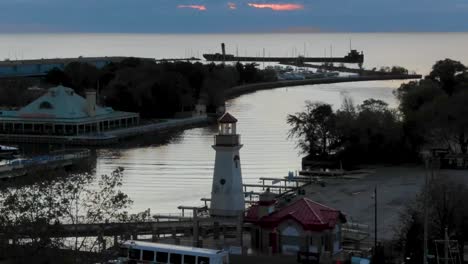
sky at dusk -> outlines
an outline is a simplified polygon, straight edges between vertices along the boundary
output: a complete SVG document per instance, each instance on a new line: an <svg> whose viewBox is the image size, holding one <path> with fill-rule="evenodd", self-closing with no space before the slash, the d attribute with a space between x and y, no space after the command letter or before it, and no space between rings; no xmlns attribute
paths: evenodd
<svg viewBox="0 0 468 264"><path fill-rule="evenodd" d="M37 32L156 33L241 33L274 32L389 32L421 31L425 32L468 31L468 0L287 0L281 1L267 0L108 0L0 0L0 32Z"/></svg>

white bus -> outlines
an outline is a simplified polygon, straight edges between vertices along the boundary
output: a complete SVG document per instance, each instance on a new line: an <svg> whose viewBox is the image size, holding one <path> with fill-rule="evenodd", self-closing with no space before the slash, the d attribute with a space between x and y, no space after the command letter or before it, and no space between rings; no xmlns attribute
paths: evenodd
<svg viewBox="0 0 468 264"><path fill-rule="evenodd" d="M229 255L227 251L182 246L148 242L136 241L126 241L120 246L119 259L116 263L122 263L135 264L139 263L176 264L229 264Z"/></svg>

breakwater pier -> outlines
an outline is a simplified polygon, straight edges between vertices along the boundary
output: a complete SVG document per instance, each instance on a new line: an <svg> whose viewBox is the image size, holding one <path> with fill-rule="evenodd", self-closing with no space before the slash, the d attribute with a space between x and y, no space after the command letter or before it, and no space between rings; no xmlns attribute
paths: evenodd
<svg viewBox="0 0 468 264"><path fill-rule="evenodd" d="M402 80L419 79L423 76L416 74L389 74L387 75L373 75L338 77L331 77L316 79L296 80L280 81L248 84L234 87L226 91L226 97L231 98L256 91L263 90L278 88L282 87L299 86L308 85L337 83L352 82L376 81L397 80Z"/></svg>

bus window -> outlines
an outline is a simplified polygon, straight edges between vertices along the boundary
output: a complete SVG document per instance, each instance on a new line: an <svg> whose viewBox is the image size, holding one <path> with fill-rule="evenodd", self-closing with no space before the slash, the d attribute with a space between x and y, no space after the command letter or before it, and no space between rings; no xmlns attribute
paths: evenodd
<svg viewBox="0 0 468 264"><path fill-rule="evenodd" d="M210 262L209 258L207 257L200 257L199 255L198 259L198 263L196 264L209 264Z"/></svg>
<svg viewBox="0 0 468 264"><path fill-rule="evenodd" d="M141 250L139 249L130 249L129 252L129 259L133 259L140 260L140 254Z"/></svg>
<svg viewBox="0 0 468 264"><path fill-rule="evenodd" d="M143 251L142 260L150 261L154 261L154 253L155 255L154 251L144 250Z"/></svg>
<svg viewBox="0 0 468 264"><path fill-rule="evenodd" d="M124 247L121 247L119 251L119 257L123 257L126 258L128 257L128 248Z"/></svg>
<svg viewBox="0 0 468 264"><path fill-rule="evenodd" d="M188 255L184 255L184 260L183 264L196 264L196 256Z"/></svg>
<svg viewBox="0 0 468 264"><path fill-rule="evenodd" d="M168 261L168 253L166 252L157 252L156 255L156 262L159 263L167 263Z"/></svg>
<svg viewBox="0 0 468 264"><path fill-rule="evenodd" d="M182 264L182 255L180 254L171 253L170 256L170 262L168 263L173 264Z"/></svg>

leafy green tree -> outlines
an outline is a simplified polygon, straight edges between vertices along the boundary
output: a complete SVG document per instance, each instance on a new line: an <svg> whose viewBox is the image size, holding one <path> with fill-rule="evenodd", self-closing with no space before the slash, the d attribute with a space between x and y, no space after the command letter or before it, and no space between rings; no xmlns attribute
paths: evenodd
<svg viewBox="0 0 468 264"><path fill-rule="evenodd" d="M60 85L71 86L71 82L69 77L68 77L66 73L56 67L47 72L47 73L44 78L44 81L49 84L56 85Z"/></svg>
<svg viewBox="0 0 468 264"><path fill-rule="evenodd" d="M288 116L287 121L291 126L289 133L290 138L294 137L298 139L297 145L301 153L308 154L308 158L327 158L336 161L340 160L345 167L352 167L357 164L364 163L387 162L398 162L407 161L413 158L414 153L410 151L404 137L401 120L395 110L389 109L387 103L380 100L370 99L365 100L361 105L355 106L350 98L345 98L342 107L338 111L334 112L329 104L307 102L305 111Z"/></svg>
<svg viewBox="0 0 468 264"><path fill-rule="evenodd" d="M70 260L74 263L82 262L81 251L89 251L99 252L103 250L102 244L103 238L99 236L93 237L81 237L61 238L55 234L62 232L65 224L86 224L101 223L131 219L126 211L132 203L131 199L120 190L122 183L123 169L119 168L108 175L102 175L97 180L94 175L85 173L68 175L59 174L50 179L50 175L43 175L38 181L21 186L13 185L2 186L0 193L0 232L3 236L14 240L15 244L27 249L29 257L40 256L48 249L67 249L75 252L74 257Z"/></svg>
<svg viewBox="0 0 468 264"><path fill-rule="evenodd" d="M234 66L212 63L205 65L201 63L177 62L166 62L157 63L151 60L136 58L128 58L118 63L111 63L99 69L87 63L73 62L67 65L64 71L56 70L50 71L43 80L47 83L55 85L62 83L75 89L79 93L83 95L86 89L98 89L98 102L119 110L137 112L144 118L162 118L173 117L177 112L193 110L195 104L202 98L208 102L208 109L213 111L219 106L224 105L225 99L225 90L239 84L272 81L276 81L276 73L271 70L259 70L254 63L245 65L238 63Z"/></svg>
<svg viewBox="0 0 468 264"><path fill-rule="evenodd" d="M376 112L384 112L388 111L388 104L385 102L381 100L374 99L370 98L372 99L367 99L363 101L363 102L359 107L361 111Z"/></svg>
<svg viewBox="0 0 468 264"><path fill-rule="evenodd" d="M288 115L287 119L287 123L292 126L289 132L289 137L298 139L297 147L300 149L301 153L307 154L313 157L326 157L335 151L339 141L339 139L336 134L336 119L333 111L331 105L323 103L314 103L306 100L305 110L294 115Z"/></svg>
<svg viewBox="0 0 468 264"><path fill-rule="evenodd" d="M466 67L461 63L459 61L455 61L450 59L446 59L437 62L433 65L432 70L428 77L433 80L438 82L441 86L441 87L448 95L452 95L457 82L457 76L462 75L466 71Z"/></svg>
<svg viewBox="0 0 468 264"><path fill-rule="evenodd" d="M463 153L467 153L468 149L468 127L465 121L466 112L468 107L466 103L466 88L468 84L468 76L465 66L459 62L448 59L436 62L431 72L424 80L403 84L395 93L400 102L399 109L403 116L405 134L407 135L411 142L415 151L425 146L448 147L454 152Z"/></svg>
<svg viewBox="0 0 468 264"><path fill-rule="evenodd" d="M354 106L351 100L345 98L342 108L336 112L336 130L341 140L342 148L337 154L345 166L361 163L388 162L398 162L410 158L409 153L402 129L402 123L396 111L387 107L387 103L380 100L370 99L365 100L361 105Z"/></svg>
<svg viewBox="0 0 468 264"><path fill-rule="evenodd" d="M84 95L84 92L88 89L97 89L97 85L99 78L100 74L100 70L95 67L95 66L88 63L76 62L71 62L65 67L64 71L66 75L69 78L71 87L79 94Z"/></svg>
<svg viewBox="0 0 468 264"><path fill-rule="evenodd" d="M419 121L420 127L420 135L425 137L428 142L439 142L450 148L452 152L466 154L468 149L468 121L466 117L468 114L468 106L466 103L468 99L468 91L464 91L450 97L442 96L436 100L425 104L417 113L416 119Z"/></svg>
<svg viewBox="0 0 468 264"><path fill-rule="evenodd" d="M393 66L390 70L391 73L394 74L401 74L403 75L408 74L408 70L406 68L399 66Z"/></svg>

